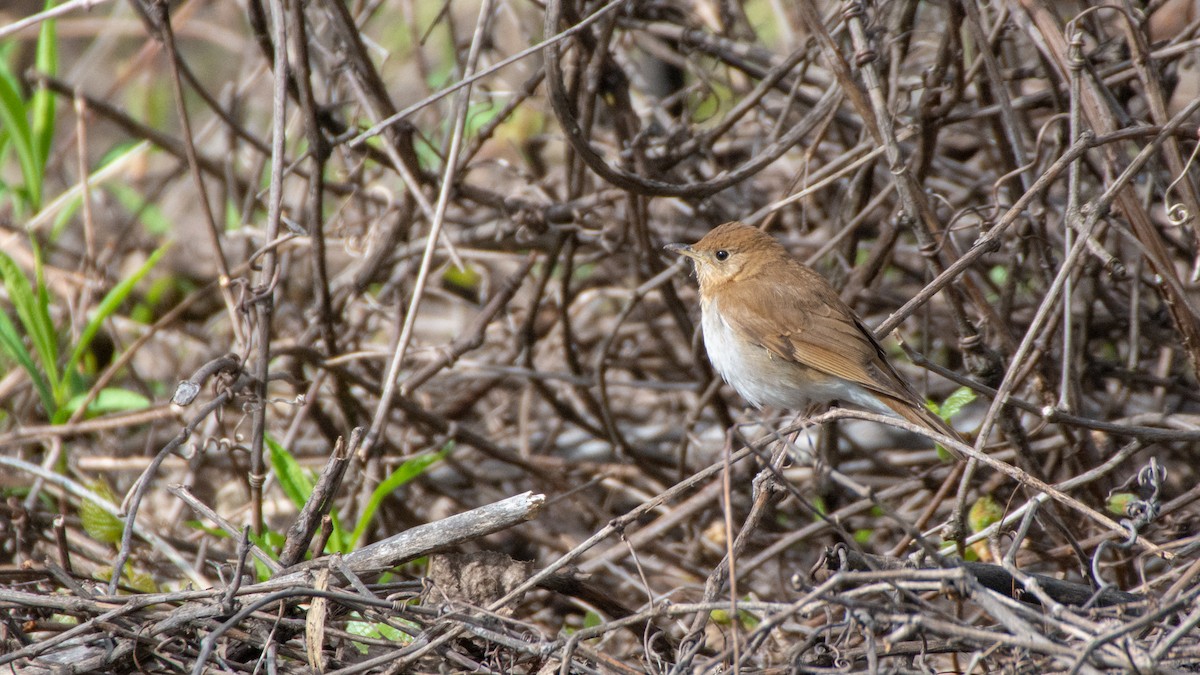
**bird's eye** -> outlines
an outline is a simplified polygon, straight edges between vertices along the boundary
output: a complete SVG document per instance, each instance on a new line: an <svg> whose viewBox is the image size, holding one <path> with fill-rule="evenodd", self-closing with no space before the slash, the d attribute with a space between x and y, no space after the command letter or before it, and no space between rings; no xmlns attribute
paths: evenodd
<svg viewBox="0 0 1200 675"><path fill-rule="evenodd" d="M729 252L726 250L717 250L714 255L717 261L722 262L729 258Z"/></svg>

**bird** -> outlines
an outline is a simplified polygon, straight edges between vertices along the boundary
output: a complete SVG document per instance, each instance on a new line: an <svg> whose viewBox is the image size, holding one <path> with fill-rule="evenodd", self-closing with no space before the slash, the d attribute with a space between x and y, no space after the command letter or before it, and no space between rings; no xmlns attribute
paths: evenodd
<svg viewBox="0 0 1200 675"><path fill-rule="evenodd" d="M736 220L716 227L694 244L669 244L664 248L692 260L699 287L702 332L708 358L718 374L755 408L766 406L802 411L813 405L839 402L906 420L921 428L961 440L953 428L934 412L891 365L877 340L826 279L796 258L773 236ZM947 450L959 460L962 454L949 446Z"/></svg>

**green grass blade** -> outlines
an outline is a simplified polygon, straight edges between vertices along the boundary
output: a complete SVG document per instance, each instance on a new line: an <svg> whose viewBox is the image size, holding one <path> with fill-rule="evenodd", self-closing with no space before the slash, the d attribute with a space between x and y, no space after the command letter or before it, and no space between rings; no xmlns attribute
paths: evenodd
<svg viewBox="0 0 1200 675"><path fill-rule="evenodd" d="M268 530L259 535L250 530L247 534L249 539L268 555L273 560L278 560L279 546L282 542L282 536L272 531ZM272 578L272 571L256 556L250 556L255 568L256 577L259 582L264 582Z"/></svg>
<svg viewBox="0 0 1200 675"><path fill-rule="evenodd" d="M50 302L48 288L45 282L43 257L36 239L31 238L30 242L34 257L34 283L32 289L35 294L36 303L33 315L38 325L34 337L37 341L37 348L43 359L43 365L55 402L55 415L69 393L60 383L59 359L62 353L58 328L53 323L49 310Z"/></svg>
<svg viewBox="0 0 1200 675"><path fill-rule="evenodd" d="M38 191L40 195L43 182L44 173L54 135L56 98L44 86L39 86L32 96L31 103L32 113L32 137L38 160ZM55 21L49 20L42 23L37 47L35 64L38 71L50 75L57 74L57 46ZM53 0L46 0L45 9L51 9L54 4Z"/></svg>
<svg viewBox="0 0 1200 675"><path fill-rule="evenodd" d="M314 483L289 451L269 436L264 439L269 453L269 459L278 481L285 494L297 509L302 509L313 493ZM332 530L329 540L326 545L327 550L343 553L347 552L345 531L341 526L335 512L331 512Z"/></svg>
<svg viewBox="0 0 1200 675"><path fill-rule="evenodd" d="M169 245L164 245L153 252L138 270L115 286L106 294L81 334L63 371L62 387L66 385L66 379L74 370L86 352L102 325L120 306L128 298L134 287L158 262L165 253Z"/></svg>
<svg viewBox="0 0 1200 675"><path fill-rule="evenodd" d="M107 191L114 196L123 207L136 216L143 225L148 234L157 235L166 235L173 230L172 221L154 203L147 201L142 193L127 185L114 182L104 186ZM131 146L130 150L141 150L139 146Z"/></svg>
<svg viewBox="0 0 1200 675"><path fill-rule="evenodd" d="M3 165L7 151L9 136L8 128L5 124L0 124L0 165ZM0 187L5 191L9 191L7 184L0 180Z"/></svg>
<svg viewBox="0 0 1200 675"><path fill-rule="evenodd" d="M54 410L54 399L48 384L43 374L38 368L31 355L25 346L15 326L6 313L0 311L0 350L24 369L31 380L40 398L48 416L52 415Z"/></svg>
<svg viewBox="0 0 1200 675"><path fill-rule="evenodd" d="M404 462L376 487L361 515L350 540L351 547L357 547L360 539L371 523L382 501L395 490L406 483L419 476L431 465L443 458L452 448L448 447L436 453L427 453L413 457Z"/></svg>
<svg viewBox="0 0 1200 675"><path fill-rule="evenodd" d="M0 63L0 125L5 129L16 152L25 182L25 187L34 210L38 210L41 201L38 154L34 144L32 133L27 116L26 102L22 99L18 82L9 70Z"/></svg>
<svg viewBox="0 0 1200 675"><path fill-rule="evenodd" d="M0 276L3 280L14 308L41 362L42 370L52 389L54 406L46 411L52 417L60 402L58 391L53 388L58 382L57 360L58 356L57 334L50 320L46 303L39 299L45 293L40 293L36 296L28 280L9 256L0 251ZM40 258L36 264L40 269Z"/></svg>
<svg viewBox="0 0 1200 675"><path fill-rule="evenodd" d="M291 453L267 435L265 442L268 448L270 462L282 489L287 497L298 510L303 507L313 490L313 483Z"/></svg>

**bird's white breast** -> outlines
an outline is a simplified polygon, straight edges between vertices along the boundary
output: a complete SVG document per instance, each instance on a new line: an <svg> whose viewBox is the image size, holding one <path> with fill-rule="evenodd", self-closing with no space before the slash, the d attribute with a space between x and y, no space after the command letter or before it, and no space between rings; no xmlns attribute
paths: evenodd
<svg viewBox="0 0 1200 675"><path fill-rule="evenodd" d="M792 408L802 405L806 397L788 384L784 378L770 377L767 373L784 365L777 361L773 364L770 353L763 347L741 338L716 308L716 301L710 300L702 304L702 326L706 350L712 365L719 375L739 393L747 402L756 407L767 405Z"/></svg>
<svg viewBox="0 0 1200 675"><path fill-rule="evenodd" d="M886 414L893 414L878 398L860 386L837 377L819 374L815 370L774 355L761 344L742 338L730 324L722 317L715 300L702 301L702 326L707 354L712 365L719 375L739 393L747 402L756 407L767 405L799 411L812 404L827 403L838 400L854 403L867 409Z"/></svg>
<svg viewBox="0 0 1200 675"><path fill-rule="evenodd" d="M761 402L753 398L751 392L755 390L751 383L751 379L739 374L743 372L745 355L741 353L743 349L731 326L722 318L714 306L714 302L710 301L702 303L702 328L706 350L711 364L719 375L753 405L760 406Z"/></svg>

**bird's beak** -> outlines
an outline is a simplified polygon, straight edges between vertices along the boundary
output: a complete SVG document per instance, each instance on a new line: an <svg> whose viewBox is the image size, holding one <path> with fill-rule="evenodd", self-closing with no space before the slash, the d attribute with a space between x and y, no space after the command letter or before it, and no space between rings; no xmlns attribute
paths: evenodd
<svg viewBox="0 0 1200 675"><path fill-rule="evenodd" d="M693 259L696 259L696 255L692 249L691 245L679 243L672 243L664 246L665 250Z"/></svg>

